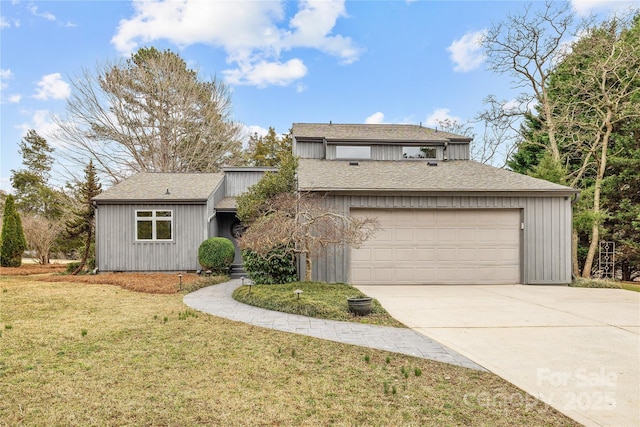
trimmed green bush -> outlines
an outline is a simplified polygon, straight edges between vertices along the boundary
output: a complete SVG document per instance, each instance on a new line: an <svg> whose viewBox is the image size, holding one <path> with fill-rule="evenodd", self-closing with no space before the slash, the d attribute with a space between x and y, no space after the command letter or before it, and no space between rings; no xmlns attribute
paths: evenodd
<svg viewBox="0 0 640 427"><path fill-rule="evenodd" d="M294 282L298 280L295 256L290 251L288 252L283 248L278 248L273 250L266 256L262 256L252 251L248 250L243 250L243 266L250 279L257 284L282 284Z"/></svg>
<svg viewBox="0 0 640 427"><path fill-rule="evenodd" d="M200 265L206 270L210 270L213 272L226 274L228 273L235 256L235 248L233 244L229 239L220 237L213 237L202 242L198 251L198 257Z"/></svg>
<svg viewBox="0 0 640 427"><path fill-rule="evenodd" d="M21 266L23 253L27 247L20 216L15 207L14 196L8 195L6 199L3 217L3 226L0 241L1 241L0 254L0 265L4 267L17 267Z"/></svg>

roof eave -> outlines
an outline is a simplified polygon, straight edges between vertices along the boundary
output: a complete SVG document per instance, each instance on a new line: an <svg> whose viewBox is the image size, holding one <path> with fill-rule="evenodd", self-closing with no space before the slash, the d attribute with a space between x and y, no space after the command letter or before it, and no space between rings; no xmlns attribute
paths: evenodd
<svg viewBox="0 0 640 427"><path fill-rule="evenodd" d="M370 195L373 193L381 193L387 195L390 193L397 196L436 195L441 196L463 196L467 195L476 196L480 195L487 196L512 196L516 193L520 196L528 196L539 197L551 195L558 196L573 196L581 191L574 189L505 189L414 189L398 188L360 189L336 188L323 188L319 187L307 188L300 187L297 191L308 192L313 192L330 193L336 195Z"/></svg>
<svg viewBox="0 0 640 427"><path fill-rule="evenodd" d="M123 205L136 204L200 204L206 204L208 199L204 198L204 199L199 198L197 199L99 199L95 198L91 200L97 204L119 204Z"/></svg>

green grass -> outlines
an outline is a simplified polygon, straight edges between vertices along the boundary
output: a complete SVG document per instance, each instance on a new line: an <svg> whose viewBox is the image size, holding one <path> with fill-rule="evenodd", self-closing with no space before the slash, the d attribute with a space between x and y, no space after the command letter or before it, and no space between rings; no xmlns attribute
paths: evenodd
<svg viewBox="0 0 640 427"><path fill-rule="evenodd" d="M631 291L640 292L640 283L639 283L624 282L620 283L621 288Z"/></svg>
<svg viewBox="0 0 640 427"><path fill-rule="evenodd" d="M29 279L0 276L0 316L0 426L70 426L150 425L159 426L325 425L402 426L432 425L541 426L577 426L575 422L493 374L421 359L256 327L192 311L182 303L182 295L143 294L108 285L40 282Z"/></svg>
<svg viewBox="0 0 640 427"><path fill-rule="evenodd" d="M613 280L599 279L583 278L579 278L574 282L568 285L572 287L597 288L603 288L622 289L631 291L640 292L640 283L624 282L617 281Z"/></svg>
<svg viewBox="0 0 640 427"><path fill-rule="evenodd" d="M387 313L377 300L373 299L371 315L363 316L356 316L348 311L347 298L366 296L357 289L347 284L332 284L317 282L297 282L283 285L265 285L243 286L236 289L233 294L234 299L247 304L271 310L325 319L354 322L397 327L406 327ZM303 291L298 297L294 291L299 289Z"/></svg>

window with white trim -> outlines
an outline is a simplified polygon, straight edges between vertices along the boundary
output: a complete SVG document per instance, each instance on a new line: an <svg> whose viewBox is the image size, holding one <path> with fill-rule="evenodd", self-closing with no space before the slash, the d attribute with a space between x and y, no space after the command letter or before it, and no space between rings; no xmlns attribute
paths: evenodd
<svg viewBox="0 0 640 427"><path fill-rule="evenodd" d="M171 241L173 238L173 216L171 210L138 210L136 213L136 241Z"/></svg>

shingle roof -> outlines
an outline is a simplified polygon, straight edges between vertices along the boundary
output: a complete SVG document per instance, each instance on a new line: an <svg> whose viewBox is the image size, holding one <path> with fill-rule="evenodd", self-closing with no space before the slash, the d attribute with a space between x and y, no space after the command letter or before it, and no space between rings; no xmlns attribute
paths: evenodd
<svg viewBox="0 0 640 427"><path fill-rule="evenodd" d="M224 197L223 199L218 202L215 206L215 209L218 210L224 211L225 210L236 210L237 208L237 198L235 197Z"/></svg>
<svg viewBox="0 0 640 427"><path fill-rule="evenodd" d="M116 201L168 201L206 201L209 196L224 179L224 173L139 173L108 189L93 199L99 202Z"/></svg>
<svg viewBox="0 0 640 427"><path fill-rule="evenodd" d="M362 140L377 141L399 141L408 142L413 141L436 142L442 142L451 140L466 141L470 141L471 138L416 125L398 124L331 124L309 123L294 123L292 127L292 135L297 138L314 138L331 140L354 141Z"/></svg>
<svg viewBox="0 0 640 427"><path fill-rule="evenodd" d="M499 192L506 191L553 192L576 193L574 189L510 171L467 160L451 161L439 161L436 166L429 166L427 161L359 161L357 166L350 165L349 161L337 160L299 159L298 174L298 188L305 191L395 191L414 192L418 191L429 192Z"/></svg>

